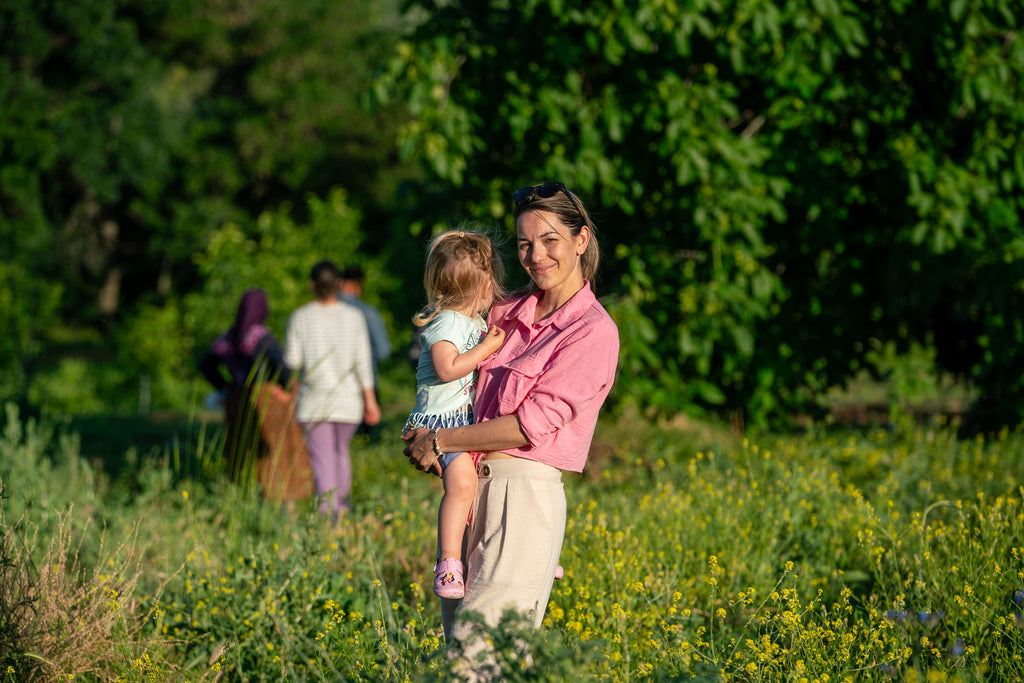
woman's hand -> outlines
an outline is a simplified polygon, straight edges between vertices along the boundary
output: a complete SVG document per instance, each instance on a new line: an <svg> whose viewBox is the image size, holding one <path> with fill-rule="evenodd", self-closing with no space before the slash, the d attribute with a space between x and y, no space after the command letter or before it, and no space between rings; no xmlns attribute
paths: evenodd
<svg viewBox="0 0 1024 683"><path fill-rule="evenodd" d="M364 408L363 421L369 426L374 426L380 423L381 417L381 410L377 401L373 387L369 388L364 388L363 392L364 398Z"/></svg>
<svg viewBox="0 0 1024 683"><path fill-rule="evenodd" d="M442 468L433 449L432 430L424 428L407 430L401 437L406 443L403 452L413 466L421 471L434 473L438 476L442 476Z"/></svg>
<svg viewBox="0 0 1024 683"><path fill-rule="evenodd" d="M369 426L375 426L380 423L381 417L381 410L378 404L375 402L372 404L366 404L364 411L363 421Z"/></svg>

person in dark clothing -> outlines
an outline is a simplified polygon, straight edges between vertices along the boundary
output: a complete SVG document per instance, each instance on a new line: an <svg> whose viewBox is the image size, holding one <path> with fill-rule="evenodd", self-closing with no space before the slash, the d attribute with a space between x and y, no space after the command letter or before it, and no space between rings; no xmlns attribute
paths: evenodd
<svg viewBox="0 0 1024 683"><path fill-rule="evenodd" d="M385 324L380 312L373 306L361 299L365 275L361 267L357 265L350 265L340 273L338 299L353 306L360 310L365 318L370 339L374 376L376 380L378 374L377 365L390 357L392 348Z"/></svg>
<svg viewBox="0 0 1024 683"><path fill-rule="evenodd" d="M255 288L246 291L241 298L233 325L215 341L199 362L199 370L215 389L224 395L225 423L226 431L224 452L231 481L245 481L252 471L252 466L261 455L267 455L266 439L261 439L262 419L255 408L270 399L264 398L262 391L267 384L275 384L287 390L292 374L284 362L281 346L272 333L264 326L269 310L267 294L263 289ZM285 426L276 426L279 432Z"/></svg>
<svg viewBox="0 0 1024 683"><path fill-rule="evenodd" d="M353 264L346 267L341 271L338 283L338 299L359 309L365 319L370 341L375 395L379 401L377 390L379 376L378 365L390 358L392 346L383 317L377 308L361 299L365 274L361 266ZM376 441L379 437L379 425L371 425L363 421L357 433L369 436L371 441Z"/></svg>
<svg viewBox="0 0 1024 683"><path fill-rule="evenodd" d="M290 371L284 363L280 344L264 325L269 310L268 299L265 291L258 287L246 291L240 300L233 325L217 339L200 361L199 368L203 375L217 391L229 391L234 388L242 388L249 380L258 359L262 364L260 370L265 379L274 374L281 385L285 387L290 379Z"/></svg>

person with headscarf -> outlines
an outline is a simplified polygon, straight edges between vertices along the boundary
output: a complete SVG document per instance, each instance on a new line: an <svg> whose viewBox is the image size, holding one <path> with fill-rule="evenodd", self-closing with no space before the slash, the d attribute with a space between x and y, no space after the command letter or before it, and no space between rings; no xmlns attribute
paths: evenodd
<svg viewBox="0 0 1024 683"><path fill-rule="evenodd" d="M242 296L232 326L218 337L199 363L200 371L213 387L224 396L226 434L224 451L229 475L232 481L242 480L250 473L252 464L266 451L261 445L261 422L254 408L258 401L254 400L262 387L268 383L275 383L286 389L291 379L291 372L284 362L280 344L264 324L269 313L268 296L262 288L248 289Z"/></svg>

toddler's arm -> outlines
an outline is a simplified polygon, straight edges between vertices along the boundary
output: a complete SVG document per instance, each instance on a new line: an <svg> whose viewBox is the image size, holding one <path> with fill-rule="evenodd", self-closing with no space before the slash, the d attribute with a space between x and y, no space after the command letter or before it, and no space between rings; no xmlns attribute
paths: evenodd
<svg viewBox="0 0 1024 683"><path fill-rule="evenodd" d="M459 354L455 345L447 341L440 341L433 344L430 348L431 359L435 373L440 380L444 382L454 381L468 375L474 371L478 364L500 348L505 338L505 332L500 327L492 326L488 331L483 340L476 346L463 353Z"/></svg>

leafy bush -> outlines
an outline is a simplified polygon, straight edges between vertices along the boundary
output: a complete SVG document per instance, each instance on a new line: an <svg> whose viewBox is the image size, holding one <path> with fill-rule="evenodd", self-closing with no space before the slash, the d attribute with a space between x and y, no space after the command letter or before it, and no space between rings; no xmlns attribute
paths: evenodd
<svg viewBox="0 0 1024 683"><path fill-rule="evenodd" d="M0 404L22 397L53 325L58 321L57 310L63 286L34 278L22 265L5 260L0 262L0 329L5 330L0 337Z"/></svg>
<svg viewBox="0 0 1024 683"><path fill-rule="evenodd" d="M111 362L103 363L77 357L64 357L59 360L55 366L41 371L36 375L28 392L28 398L32 405L55 414L79 414L86 415L115 410L134 412L138 410L138 398L137 387L126 374L123 368Z"/></svg>
<svg viewBox="0 0 1024 683"><path fill-rule="evenodd" d="M48 419L22 418L16 406L8 402L5 406L5 420L0 431L0 481L3 493L4 514L9 519L19 519L29 510L33 511L32 520L40 526L44 538L55 534L58 512L76 504L80 513L91 514L95 509L102 491L93 468L79 456L79 441L77 435L63 431L63 427Z"/></svg>
<svg viewBox="0 0 1024 683"><path fill-rule="evenodd" d="M358 253L363 237L358 226L359 216L342 190L334 190L326 198L310 197L305 207L309 222L296 222L290 206L261 214L252 225L227 225L215 231L204 251L196 256L196 263L205 279L203 291L185 296L182 308L185 333L194 344L207 345L232 323L241 294L247 289L260 286L267 291L270 307L268 326L282 338L287 318L293 310L311 298L308 282L310 269L318 260L327 259L342 267Z"/></svg>

